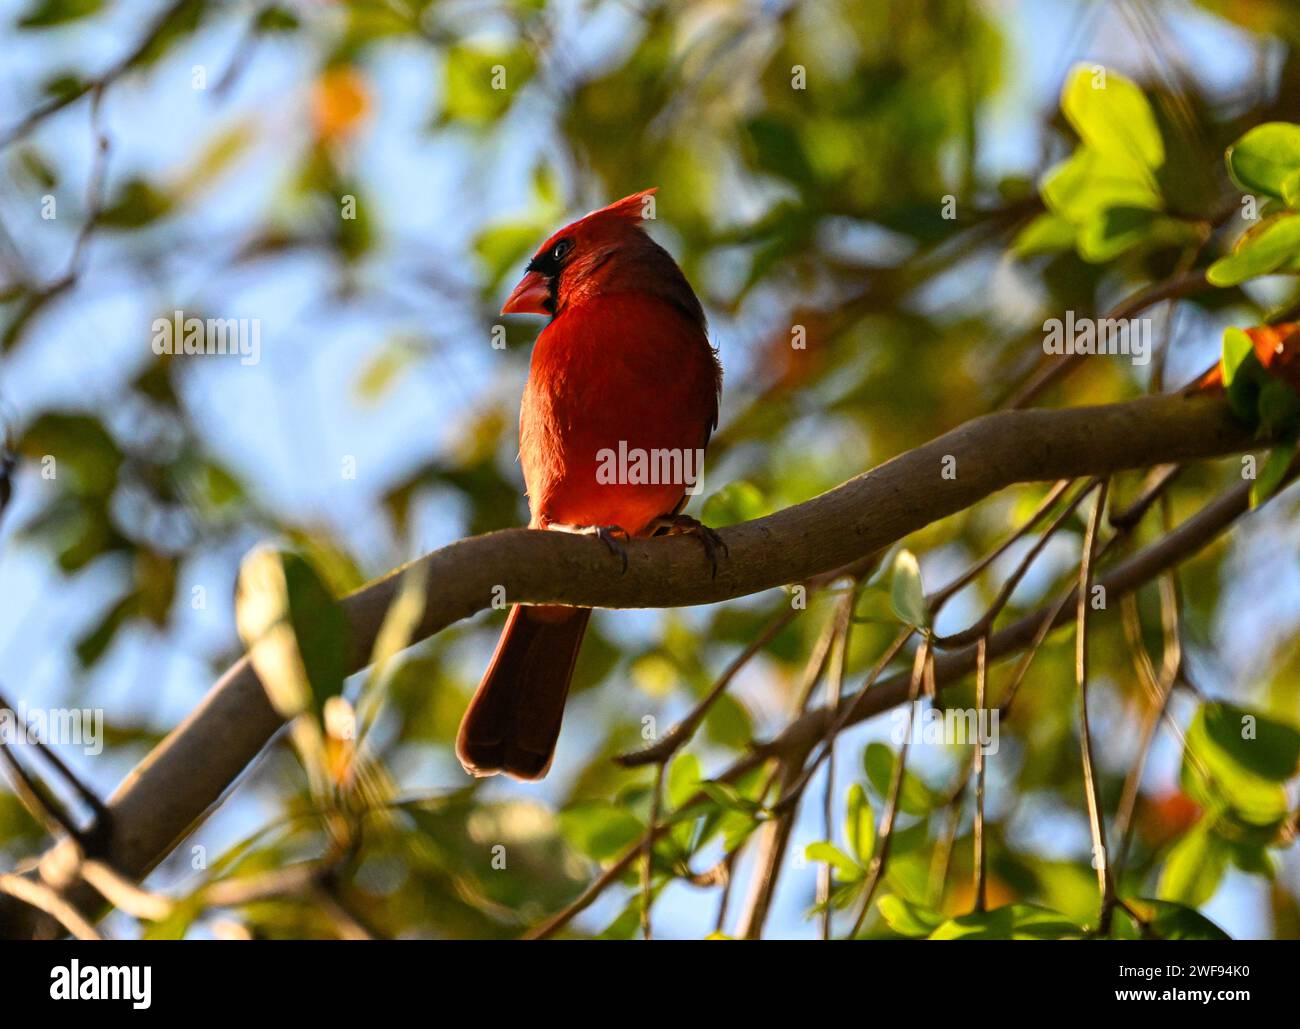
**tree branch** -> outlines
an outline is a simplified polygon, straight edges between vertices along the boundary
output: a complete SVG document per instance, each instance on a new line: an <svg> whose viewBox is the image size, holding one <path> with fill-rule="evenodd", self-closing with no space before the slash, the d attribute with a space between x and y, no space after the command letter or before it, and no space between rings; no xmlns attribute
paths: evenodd
<svg viewBox="0 0 1300 1029"><path fill-rule="evenodd" d="M1239 452L1258 445L1248 429L1233 419L1222 396L1161 395L1107 406L1003 411L973 420L807 502L721 531L730 555L711 579L695 542L681 537L630 541L626 573L595 539L516 528L460 541L418 559L429 590L423 619L411 638L413 643L492 605L495 587L503 586L509 601L619 608L677 607L729 600L831 572L1013 484L1081 477ZM224 673L200 704L124 781L109 801L111 836L105 860L129 879L144 877L217 802L281 725L245 657ZM402 568L345 598L352 671L364 666L388 607L399 589ZM76 847L64 840L45 855L39 869L45 881L63 890L78 882ZM903 701L907 684L885 680L854 702L853 722ZM827 717L826 710L804 714L781 735L781 753L793 753ZM1019 623L990 637L989 656L993 660L1033 637ZM937 658L938 681L948 681L952 669L973 667L974 649ZM1196 549L1174 551L1186 524L1144 554L1166 550L1175 562ZM1232 520L1246 504L1244 490L1233 490ZM13 913L0 910L0 924L13 924Z"/></svg>

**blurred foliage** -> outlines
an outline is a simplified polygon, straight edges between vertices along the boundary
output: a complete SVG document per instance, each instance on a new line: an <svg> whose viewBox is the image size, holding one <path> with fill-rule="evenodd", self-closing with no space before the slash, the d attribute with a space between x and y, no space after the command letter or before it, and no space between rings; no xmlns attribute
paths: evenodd
<svg viewBox="0 0 1300 1029"><path fill-rule="evenodd" d="M327 318L340 324L413 295L440 314L412 333L368 323L350 391L358 407L378 412L473 354L497 379L434 432L386 436L396 472L371 488L368 520L305 516L229 455L195 397L206 387L237 410L237 375L212 385L195 361L150 352L146 320L124 377L68 400L24 402L11 436L19 461L11 550L38 557L66 591L95 584L104 600L73 646L66 675L112 710L124 693L156 685L123 680L118 656L139 633L218 672L241 647L232 619L219 646L186 637L196 566L222 567L232 585L242 553L267 538L240 576L239 631L296 727L230 801L264 827L200 865L182 848L162 868L178 905L148 935L329 936L514 936L571 902L601 866L639 843L652 812L653 771L610 761L670 726L790 599L768 596L699 611L596 618L583 650L558 768L539 791L466 782L450 755L457 722L500 620L481 618L408 648L418 611L394 608L371 671L343 680L337 596L428 547L430 509L461 535L520 524L523 512L514 441L518 387L537 325L511 322L490 348L497 306L530 250L567 216L653 184L661 187L656 228L706 303L728 364L722 426L710 450L705 520L724 525L795 504L997 405L1044 366L1040 324L1066 310L1097 316L1121 297L1195 267L1216 286L1182 297L1169 360L1184 372L1215 360L1219 331L1278 322L1300 299L1290 274L1300 268L1300 19L1284 0L1200 3L1211 36L1235 26L1260 58L1243 91L1223 91L1170 51L1166 6L1128 22L1113 8L1095 18L1157 60L1113 66L1097 25L1049 69L1062 94L1042 111L1025 97L1010 14L971 0L791 3L367 1L230 6L204 0L135 4L134 45L70 69L55 44L119 12L100 0L30 0L5 40L45 59L18 109L56 108L30 125L0 124L0 219L58 196L59 218L0 232L0 337L9 363L35 350L58 314L132 267L152 308L223 314L222 283L307 268ZM1261 586L1239 554L1296 565L1295 536L1285 545L1209 548L1180 569L1182 648L1207 695L1171 707L1182 768L1143 779L1114 933L1212 939L1221 931L1199 912L1234 870L1267 895L1264 934L1300 933L1295 864L1279 872L1295 833L1300 663L1294 586L1257 640L1230 605ZM887 871L862 930L870 936L1059 938L1085 934L1098 918L1078 751L1072 640L1060 633L1041 649L990 762L988 911L973 912L968 746L918 747L903 781ZM671 826L653 847L653 894L717 903L700 877L770 820L777 794L770 762L730 782L711 778L797 712L805 666L837 604L819 591L750 665L666 770L660 814ZM853 690L904 624L930 626L925 592L995 548L1045 495L1026 485L917 533L858 596L844 683ZM794 854L834 871L828 904L848 929L878 849L899 748L846 733L839 763L849 782L831 840L805 831ZM204 66L210 113L165 167L133 157L130 134L170 129L93 117L111 156L101 190L53 130L131 90L188 80L214 39L233 60ZM1115 812L1150 703L1115 611L1092 620L1101 807ZM434 155L453 144L473 155L461 216L473 225L464 241L410 240L372 141ZM1125 399L1162 384L1149 369L1114 360L1086 362L1039 399L1057 405ZM1074 576L1084 522L1075 514L1007 605L999 625L1037 609ZM1239 479L1238 463L1189 468L1130 541L1144 545ZM268 202L217 239L204 213L240 199L230 182L272 152L288 166ZM628 937L638 932L642 901L634 865L570 932ZM1259 423L1266 367L1249 365L1240 330L1224 347L1224 376L1242 416ZM0 793L0 853L15 861L42 848L42 830L9 793ZM995 597L1010 566L999 560L957 597L936 631L964 629ZM137 758L167 725L116 724L105 753ZM1159 655L1161 610L1154 585L1138 594L1141 645ZM477 210L474 178L500 179L507 170L515 205ZM990 157L1007 112L1030 142L1010 163ZM1235 678L1215 654L1226 635L1255 653L1249 677ZM784 878L802 910L815 908L812 866L793 865ZM204 261L199 283L164 272L177 253ZM308 862L310 883L282 890L273 876ZM1114 504L1137 496L1141 474L1115 480ZM207 895L243 883L245 899L222 905ZM970 682L944 695L947 705L973 704Z"/></svg>

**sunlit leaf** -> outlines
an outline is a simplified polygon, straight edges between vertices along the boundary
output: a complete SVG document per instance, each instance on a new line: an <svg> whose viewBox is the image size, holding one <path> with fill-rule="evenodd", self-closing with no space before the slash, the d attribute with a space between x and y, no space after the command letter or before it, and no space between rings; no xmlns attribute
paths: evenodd
<svg viewBox="0 0 1300 1029"><path fill-rule="evenodd" d="M1082 927L1067 919L1058 912L1028 904L1013 904L982 912L974 912L951 919L937 928L928 938L935 940L984 940L1066 939L1082 937Z"/></svg>
<svg viewBox="0 0 1300 1029"><path fill-rule="evenodd" d="M706 499L701 513L702 521L711 526L727 526L759 518L770 512L771 506L759 488L752 483L744 480L739 480L727 484Z"/></svg>
<svg viewBox="0 0 1300 1029"><path fill-rule="evenodd" d="M1075 246L1078 234L1078 227L1065 218L1050 212L1046 212L1036 217L1020 230L1012 244L1012 250L1017 257L1025 258L1045 253L1051 253L1070 249Z"/></svg>
<svg viewBox="0 0 1300 1029"><path fill-rule="evenodd" d="M1211 833L1203 821L1181 838L1166 856L1158 887L1159 898L1197 908L1210 899L1217 890L1230 857L1230 849L1225 841Z"/></svg>
<svg viewBox="0 0 1300 1029"><path fill-rule="evenodd" d="M1223 703L1209 703L1199 708L1186 734L1183 773L1185 788L1204 804L1225 803L1247 824L1265 826L1278 822L1287 812L1287 796L1282 784L1295 775L1300 764L1300 729L1256 712Z"/></svg>
<svg viewBox="0 0 1300 1029"><path fill-rule="evenodd" d="M673 760L668 769L666 784L666 795L670 806L675 809L681 807L699 791L702 775L699 759L691 753L680 753Z"/></svg>
<svg viewBox="0 0 1300 1029"><path fill-rule="evenodd" d="M1228 148L1226 158L1228 169L1236 183L1245 191L1286 199L1285 185L1300 172L1300 125L1281 122L1271 122L1253 127Z"/></svg>
<svg viewBox="0 0 1300 1029"><path fill-rule="evenodd" d="M894 894L886 894L877 900L877 906L886 923L895 933L912 938L925 938L934 933L945 920L942 914L917 904L913 904Z"/></svg>
<svg viewBox="0 0 1300 1029"><path fill-rule="evenodd" d="M1284 215L1273 219L1259 230L1244 237L1235 252L1214 262L1206 272L1207 280L1215 286L1228 287L1289 267L1300 258L1300 215Z"/></svg>
<svg viewBox="0 0 1300 1029"><path fill-rule="evenodd" d="M891 584L891 603L894 613L905 623L919 628L929 625L929 613L918 560L910 550L902 549L894 560Z"/></svg>
<svg viewBox="0 0 1300 1029"><path fill-rule="evenodd" d="M446 118L478 125L485 125L499 118L509 107L532 76L534 69L534 61L528 49L522 46L499 49L490 49L467 43L458 43L448 49L445 60L443 112Z"/></svg>
<svg viewBox="0 0 1300 1029"><path fill-rule="evenodd" d="M850 849L858 862L864 865L871 859L875 844L875 816L865 791L860 784L855 783L850 786L848 795L845 831Z"/></svg>
<svg viewBox="0 0 1300 1029"><path fill-rule="evenodd" d="M1193 909L1170 901L1144 898L1126 901L1127 905L1145 921L1150 932L1159 939L1176 940L1227 940L1232 938L1214 923Z"/></svg>
<svg viewBox="0 0 1300 1029"><path fill-rule="evenodd" d="M851 881L861 878L865 873L862 867L832 843L825 841L820 841L806 845L805 856L809 861L827 863L834 869L842 881Z"/></svg>
<svg viewBox="0 0 1300 1029"><path fill-rule="evenodd" d="M260 547L249 553L241 566L236 599L236 618L239 631L258 676L276 709L287 719L309 710L321 711L328 698L338 695L342 687L347 634L342 610L312 566L301 556L291 551Z"/></svg>
<svg viewBox="0 0 1300 1029"><path fill-rule="evenodd" d="M1159 168L1165 160L1165 150L1151 106L1135 83L1111 69L1081 64L1073 68L1062 91L1061 108L1086 145L1112 162L1122 162L1147 170Z"/></svg>
<svg viewBox="0 0 1300 1029"><path fill-rule="evenodd" d="M624 807L607 801L590 801L570 807L559 813L560 832L576 850L595 861L603 861L618 855L645 832L640 819Z"/></svg>

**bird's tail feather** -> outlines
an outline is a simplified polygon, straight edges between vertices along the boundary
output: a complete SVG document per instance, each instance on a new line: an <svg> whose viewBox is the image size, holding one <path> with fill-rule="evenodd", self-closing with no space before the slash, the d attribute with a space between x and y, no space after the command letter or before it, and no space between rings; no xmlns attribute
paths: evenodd
<svg viewBox="0 0 1300 1029"><path fill-rule="evenodd" d="M511 611L490 664L462 720L455 751L465 769L478 777L503 773L520 780L542 779L551 765L576 659L590 614L590 609L553 606L514 606Z"/></svg>

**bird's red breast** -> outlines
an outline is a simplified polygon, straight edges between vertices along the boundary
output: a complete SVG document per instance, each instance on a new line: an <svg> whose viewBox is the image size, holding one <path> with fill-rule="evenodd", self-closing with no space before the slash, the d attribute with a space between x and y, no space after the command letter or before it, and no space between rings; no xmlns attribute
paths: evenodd
<svg viewBox="0 0 1300 1029"><path fill-rule="evenodd" d="M539 305L554 316L535 344L520 420L520 456L534 525L617 526L636 536L654 519L677 511L688 487L697 484L705 445L716 424L720 373L699 304L673 259L641 230L641 206L651 190L600 210L553 235L539 251L511 301Z"/></svg>

